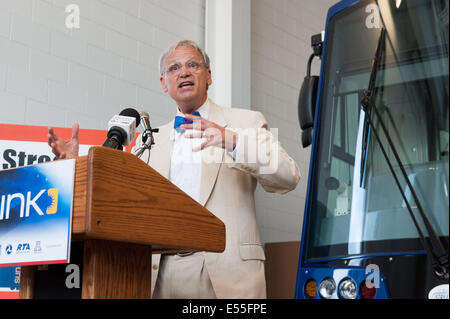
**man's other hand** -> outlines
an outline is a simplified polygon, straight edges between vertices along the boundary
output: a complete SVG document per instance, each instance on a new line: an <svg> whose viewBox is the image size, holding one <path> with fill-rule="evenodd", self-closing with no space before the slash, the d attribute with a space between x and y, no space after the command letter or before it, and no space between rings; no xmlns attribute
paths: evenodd
<svg viewBox="0 0 450 319"><path fill-rule="evenodd" d="M72 127L72 136L70 140L65 140L61 138L54 133L53 128L49 127L48 132L48 145L52 148L52 152L56 155L58 159L74 158L78 156L79 150L79 124L75 123Z"/></svg>

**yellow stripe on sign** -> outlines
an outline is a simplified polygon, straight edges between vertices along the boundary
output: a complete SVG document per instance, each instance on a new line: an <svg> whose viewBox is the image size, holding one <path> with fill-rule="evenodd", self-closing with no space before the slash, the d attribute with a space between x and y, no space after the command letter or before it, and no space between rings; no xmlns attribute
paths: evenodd
<svg viewBox="0 0 450 319"><path fill-rule="evenodd" d="M48 190L48 195L52 200L52 202L46 211L46 214L54 214L57 212L58 202L58 190L57 188L53 188Z"/></svg>

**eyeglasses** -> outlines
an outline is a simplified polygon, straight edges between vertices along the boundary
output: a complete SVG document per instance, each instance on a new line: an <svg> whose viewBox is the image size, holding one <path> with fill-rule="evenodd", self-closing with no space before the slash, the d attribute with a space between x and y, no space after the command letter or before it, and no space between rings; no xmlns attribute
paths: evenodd
<svg viewBox="0 0 450 319"><path fill-rule="evenodd" d="M169 65L167 68L166 73L171 76L176 76L180 74L182 69L183 68L181 63L176 63ZM186 61L185 68L194 73L199 71L200 70L203 63L198 61L192 60L191 60L187 62Z"/></svg>

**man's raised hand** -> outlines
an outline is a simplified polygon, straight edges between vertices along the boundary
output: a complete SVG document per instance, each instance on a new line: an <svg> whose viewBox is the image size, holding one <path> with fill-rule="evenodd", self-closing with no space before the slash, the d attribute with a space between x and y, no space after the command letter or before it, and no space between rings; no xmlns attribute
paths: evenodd
<svg viewBox="0 0 450 319"><path fill-rule="evenodd" d="M230 152L232 152L236 146L237 134L213 122L207 120L198 116L190 114L184 114L185 118L195 122L191 124L186 124L180 125L180 128L187 130L192 129L196 131L189 134L185 132L184 136L187 138L205 138L206 140L199 146L194 148L193 152L202 150L207 147L211 146L215 146L220 147Z"/></svg>
<svg viewBox="0 0 450 319"><path fill-rule="evenodd" d="M52 152L55 154L58 159L73 158L78 157L79 147L79 124L75 123L72 127L72 136L70 140L65 140L61 138L55 134L53 128L49 127L48 132L48 145L52 148Z"/></svg>

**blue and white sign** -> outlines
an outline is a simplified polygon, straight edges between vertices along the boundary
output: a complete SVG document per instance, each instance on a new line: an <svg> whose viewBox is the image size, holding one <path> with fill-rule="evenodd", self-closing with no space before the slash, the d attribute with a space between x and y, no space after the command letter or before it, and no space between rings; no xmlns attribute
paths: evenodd
<svg viewBox="0 0 450 319"><path fill-rule="evenodd" d="M71 225L72 217L72 204L75 169L75 160L72 159L0 171L0 266L33 265L37 264L68 263L70 254Z"/></svg>
<svg viewBox="0 0 450 319"><path fill-rule="evenodd" d="M0 267L0 299L19 299L20 277L20 273L21 267L17 266L15 267Z"/></svg>

